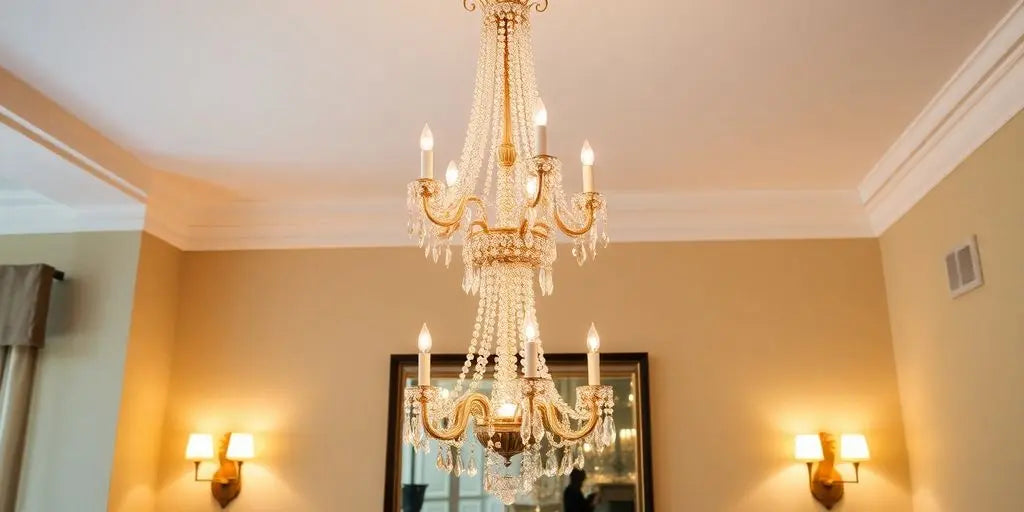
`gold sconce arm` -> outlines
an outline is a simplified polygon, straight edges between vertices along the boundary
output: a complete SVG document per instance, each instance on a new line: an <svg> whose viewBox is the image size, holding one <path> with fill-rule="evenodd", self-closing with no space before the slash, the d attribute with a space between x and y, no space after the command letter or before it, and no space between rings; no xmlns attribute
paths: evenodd
<svg viewBox="0 0 1024 512"><path fill-rule="evenodd" d="M455 406L455 417L452 425L446 429L435 428L428 419L428 407L429 399L426 394L421 394L420 401L421 421L425 430L432 438L442 441L452 441L464 437L467 429L470 417L475 416L485 422L490 421L491 413L490 403L485 395L478 393L472 393Z"/></svg>
<svg viewBox="0 0 1024 512"><path fill-rule="evenodd" d="M822 478L822 482L829 485L842 484L859 484L859 470L860 462L852 462L855 473L855 477L853 480L837 479ZM815 481L815 477L812 472L813 462L807 462L808 470L809 480L813 489ZM833 474L840 475L837 471Z"/></svg>
<svg viewBox="0 0 1024 512"><path fill-rule="evenodd" d="M562 218L557 207L554 210L554 218L557 225L560 230L567 235L573 237L578 237L583 235L590 231L594 224L596 219L596 211L600 205L600 197L598 193L592 192L587 192L585 200L583 204L583 210L586 215L586 220L584 224L581 228L574 228L568 225Z"/></svg>

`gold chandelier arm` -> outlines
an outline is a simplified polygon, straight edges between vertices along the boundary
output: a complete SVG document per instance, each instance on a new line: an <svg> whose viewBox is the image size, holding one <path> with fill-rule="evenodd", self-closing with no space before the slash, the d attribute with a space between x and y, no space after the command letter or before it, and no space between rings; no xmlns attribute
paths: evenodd
<svg viewBox="0 0 1024 512"><path fill-rule="evenodd" d="M549 431L557 435L566 441L577 441L585 437L591 433L596 426L599 415L599 410L596 401L590 401L589 416L586 424L579 431L573 431L569 425L565 425L561 422L559 413L555 404L548 402L541 404L540 409L543 420Z"/></svg>
<svg viewBox="0 0 1024 512"><path fill-rule="evenodd" d="M432 223L440 227L447 228L457 225L461 221L466 209L469 204L475 204L479 208L481 217L486 226L486 211L482 200L476 196L468 196L460 200L456 210L450 219L442 219L436 216L431 210L429 204L429 198L431 197L429 193L425 193L421 195L422 207L425 215Z"/></svg>
<svg viewBox="0 0 1024 512"><path fill-rule="evenodd" d="M544 188L544 177L546 173L542 172L537 173L538 177L538 184L537 191L535 196L529 205L530 209L536 207L540 202L543 196Z"/></svg>
<svg viewBox="0 0 1024 512"><path fill-rule="evenodd" d="M455 406L455 417L452 425L446 429L438 429L431 425L428 416L428 406L429 400L425 394L420 397L421 423L429 436L440 441L451 441L459 439L465 436L470 417L475 416L486 422L490 420L491 412L490 403L485 395L478 393L472 393Z"/></svg>
<svg viewBox="0 0 1024 512"><path fill-rule="evenodd" d="M578 237L583 235L590 231L594 224L595 220L595 215L596 203L588 199L584 207L584 211L587 217L585 223L581 228L577 229L570 227L561 217L559 213L559 208L555 207L553 216L558 227L562 232L569 236Z"/></svg>

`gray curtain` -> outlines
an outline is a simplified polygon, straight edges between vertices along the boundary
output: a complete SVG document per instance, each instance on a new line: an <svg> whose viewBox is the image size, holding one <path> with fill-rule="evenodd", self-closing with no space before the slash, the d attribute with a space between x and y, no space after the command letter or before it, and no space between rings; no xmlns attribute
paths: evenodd
<svg viewBox="0 0 1024 512"><path fill-rule="evenodd" d="M38 350L44 345L51 290L56 269L42 264L32 265L0 265L0 512L15 512L27 423Z"/></svg>

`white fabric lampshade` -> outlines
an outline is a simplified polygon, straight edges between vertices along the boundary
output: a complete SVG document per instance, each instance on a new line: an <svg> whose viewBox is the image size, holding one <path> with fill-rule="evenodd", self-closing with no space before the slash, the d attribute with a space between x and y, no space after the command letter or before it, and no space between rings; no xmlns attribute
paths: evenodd
<svg viewBox="0 0 1024 512"><path fill-rule="evenodd" d="M795 436L795 460L803 462L814 462L824 460L823 451L819 435L815 434L804 434Z"/></svg>
<svg viewBox="0 0 1024 512"><path fill-rule="evenodd" d="M865 436L860 434L843 434L841 437L840 458L844 461L851 462L856 462L865 461L870 459L870 454L867 442Z"/></svg>
<svg viewBox="0 0 1024 512"><path fill-rule="evenodd" d="M226 456L227 460L242 461L254 458L254 442L252 434L246 433L231 433Z"/></svg>
<svg viewBox="0 0 1024 512"><path fill-rule="evenodd" d="M212 435L199 433L192 433L189 437L185 455L186 460L197 461L208 460L214 458L214 451Z"/></svg>

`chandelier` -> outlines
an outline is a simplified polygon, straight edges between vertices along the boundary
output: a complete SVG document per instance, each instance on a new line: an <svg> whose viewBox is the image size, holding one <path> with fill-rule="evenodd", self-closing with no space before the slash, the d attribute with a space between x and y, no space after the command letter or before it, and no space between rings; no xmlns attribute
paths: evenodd
<svg viewBox="0 0 1024 512"><path fill-rule="evenodd" d="M573 242L572 254L580 265L608 244L606 202L593 188L594 153L587 142L582 149L583 192L568 197L562 187L560 160L547 154L547 113L537 94L530 35L530 12L547 10L547 0L463 0L467 11L482 10L483 24L471 116L459 163L449 163L443 183L433 177L433 136L426 126L421 135L421 176L408 185L409 234L435 263L443 257L446 267L452 260L452 239L460 237L465 271L462 290L480 297L466 360L452 390L430 385L430 334L425 324L419 338L418 386L406 388L403 406L403 439L419 453L429 453L432 439L438 444L437 468L453 474L474 476L482 469L485 489L506 504L514 503L517 494L530 492L540 476L566 475L584 464L584 443L599 451L615 441L612 387L600 385L599 338L592 324L588 336L588 385L577 387L575 404L570 405L559 395L546 365L535 308L534 275L542 296L553 293L553 265L557 256L555 238L557 229ZM493 353L495 362L489 397L479 390ZM477 468L477 441L484 452L484 468Z"/></svg>

